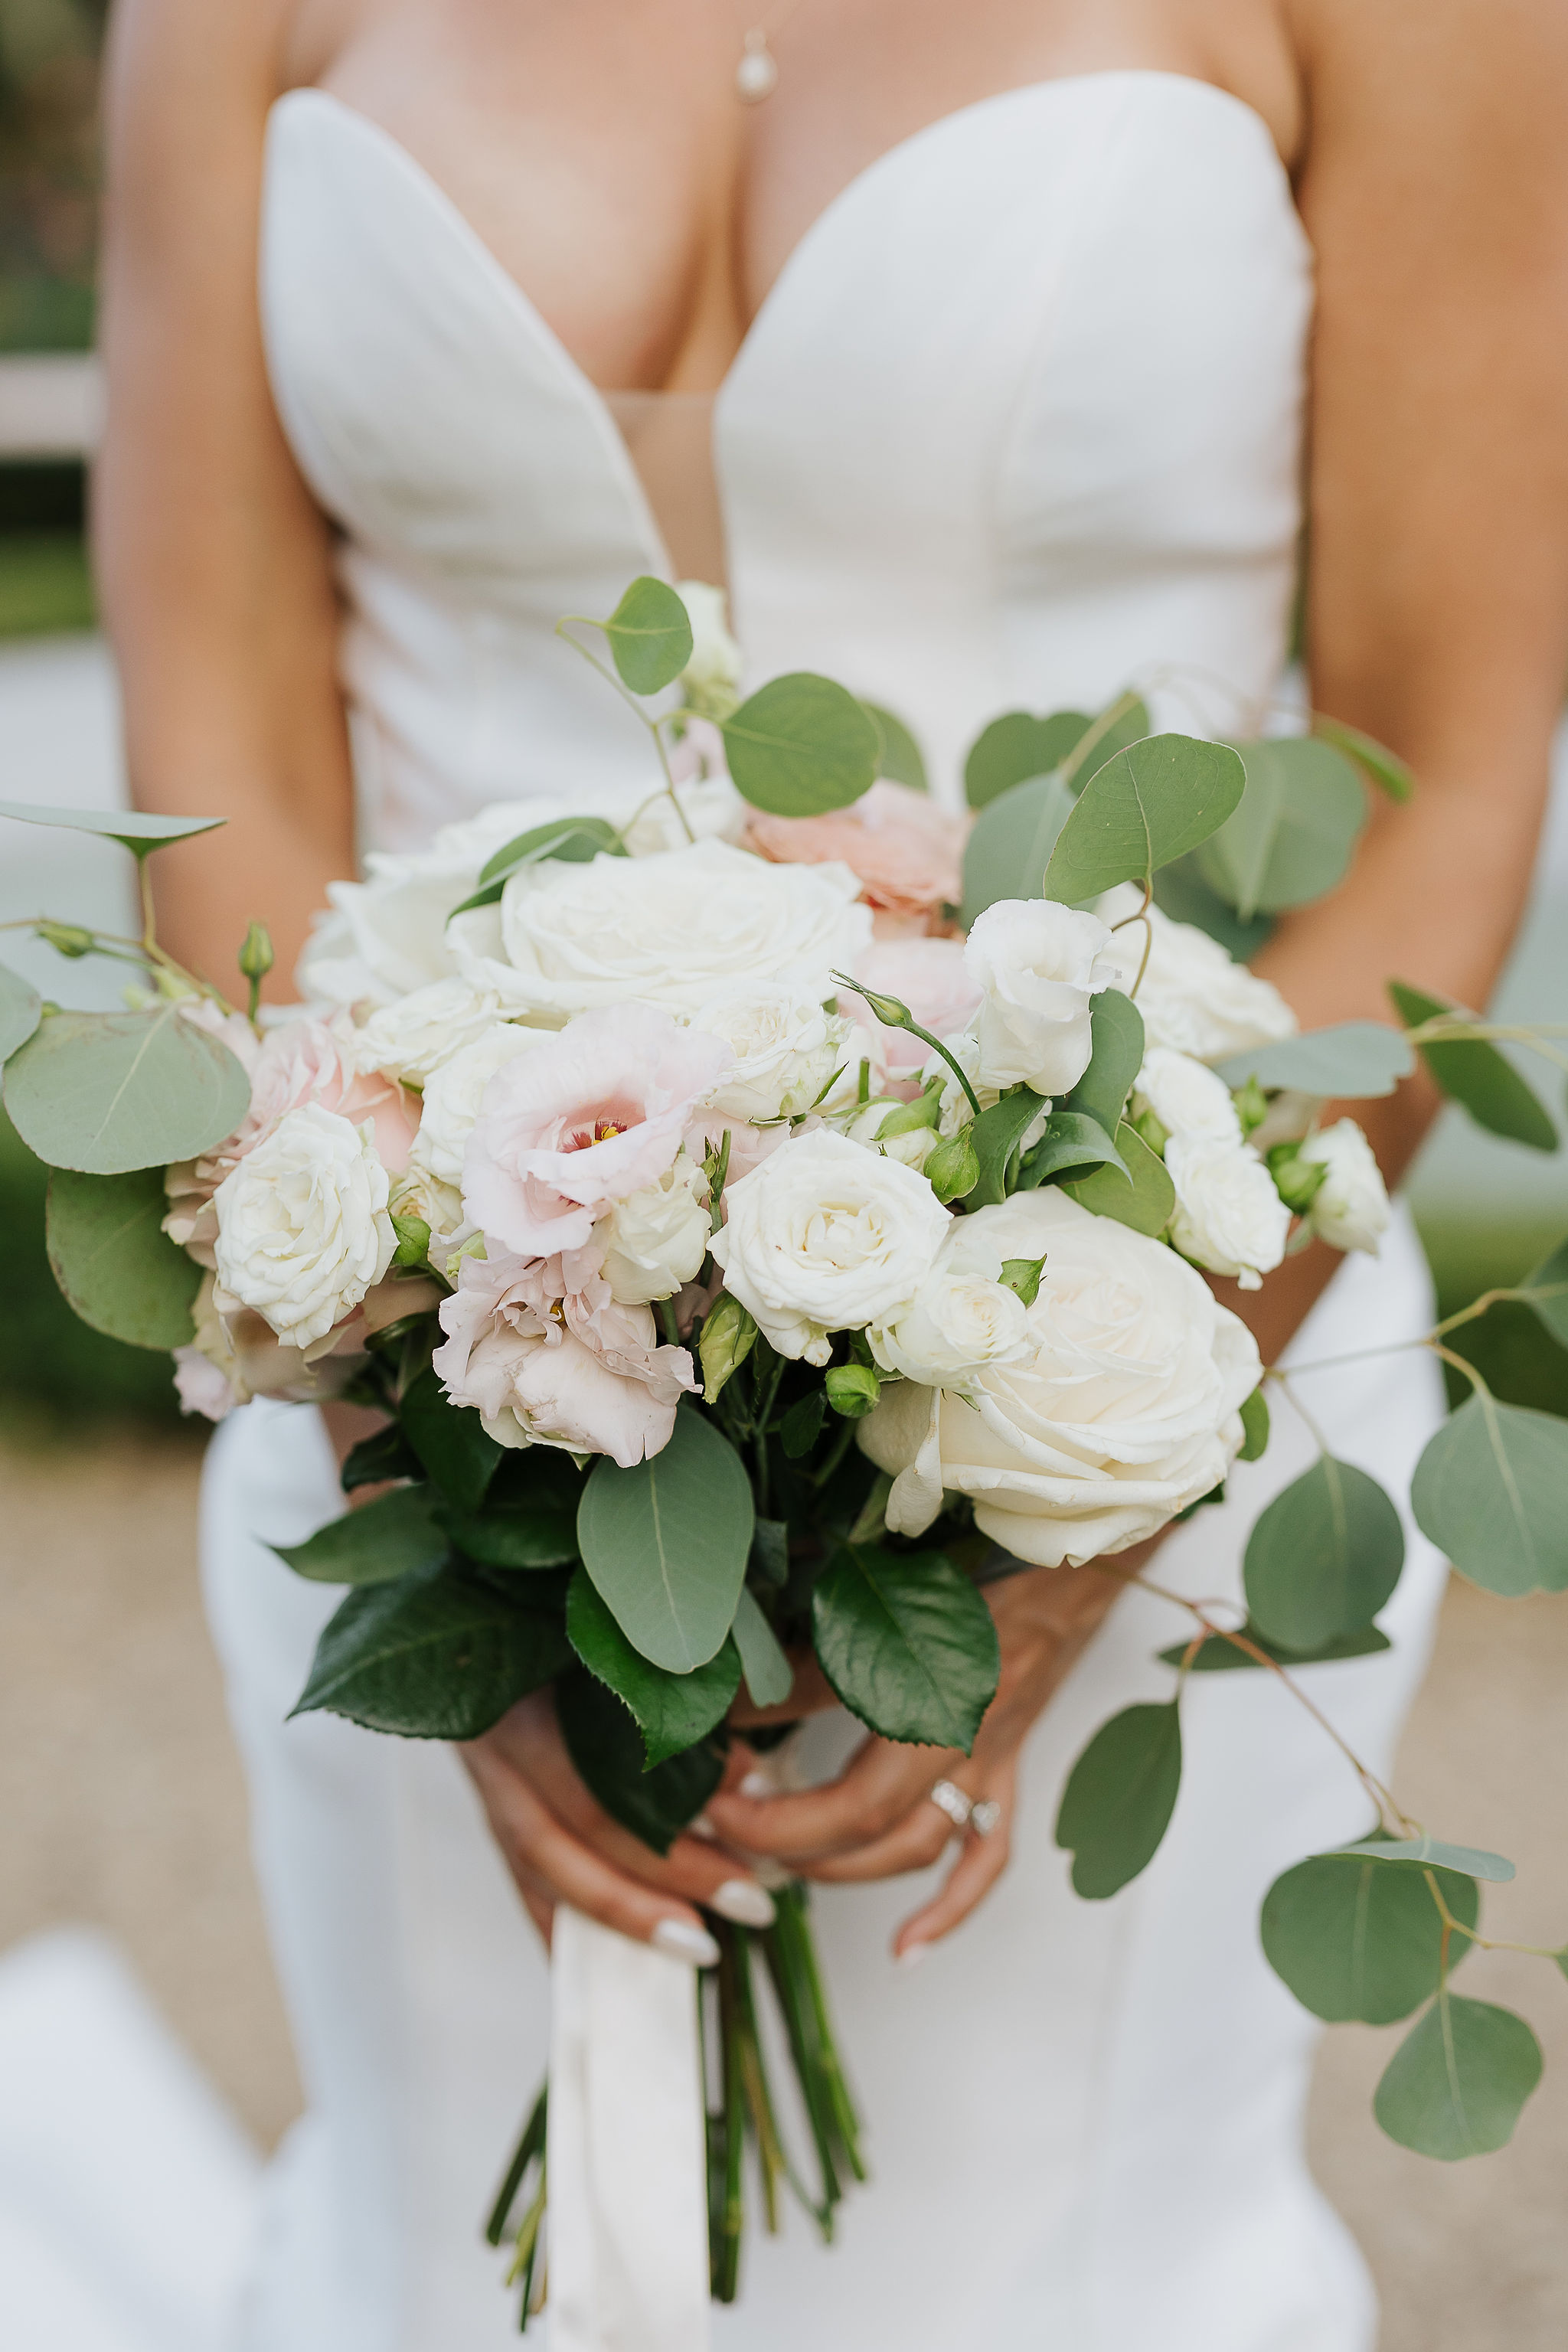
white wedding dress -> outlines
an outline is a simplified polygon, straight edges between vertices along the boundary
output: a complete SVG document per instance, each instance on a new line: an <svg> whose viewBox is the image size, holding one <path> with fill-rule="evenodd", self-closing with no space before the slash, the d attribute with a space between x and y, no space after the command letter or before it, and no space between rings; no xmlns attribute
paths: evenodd
<svg viewBox="0 0 1568 2352"><path fill-rule="evenodd" d="M965 108L903 142L851 183L807 233L767 299L715 404L714 440L736 621L752 677L818 667L907 719L947 794L977 726L1006 707L1093 709L1137 677L1167 723L1255 729L1282 668L1296 553L1310 255L1264 123L1217 89L1159 72L1106 72L1029 87ZM1154 1654L1184 1630L1175 1608L1136 1594L1121 1602L1027 1743L1015 1862L983 1911L910 1974L890 1966L889 1935L920 1892L912 1881L822 1892L816 1911L875 2173L826 2252L795 2215L773 2242L752 2223L739 2305L713 2318L721 2352L1368 2352L1376 2317L1361 2258L1305 2172L1300 2124L1314 2028L1263 1962L1257 1907L1280 1868L1367 1825L1367 1803L1326 1738L1269 1677L1195 1677L1185 1698L1186 1774L1173 1829L1152 1868L1109 1904L1074 1897L1051 1831L1064 1773L1091 1731L1118 1706L1172 1688ZM562 613L607 614L633 574L670 570L654 515L609 408L454 206L395 140L327 95L301 90L275 108L268 147L261 282L269 363L284 425L309 482L342 529L343 656L366 843L397 847L489 801L618 789L647 775L647 739L552 630ZM204 1525L211 1611L253 1789L256 1849L309 2103L275 2164L244 2352L482 2352L515 2341L516 2310L478 2228L547 2052L548 1969L454 1755L318 1716L285 1722L336 1593L294 1579L264 1544L300 1538L340 1507L326 1441L313 1412L259 1404L233 1418L213 1446ZM1425 1661L1443 1570L1414 1534L1385 1655L1308 1671L1313 1698L1372 1763L1384 1767ZM1337 1449L1401 1494L1439 1402L1424 1357L1309 1377L1304 1391ZM1349 1262L1295 1344L1298 1361L1425 1329L1430 1299L1414 1234L1401 1218L1377 1262ZM1194 1594L1235 1593L1241 1541L1260 1503L1310 1459L1310 1442L1280 1406L1271 1451L1164 1547L1159 1577Z"/></svg>

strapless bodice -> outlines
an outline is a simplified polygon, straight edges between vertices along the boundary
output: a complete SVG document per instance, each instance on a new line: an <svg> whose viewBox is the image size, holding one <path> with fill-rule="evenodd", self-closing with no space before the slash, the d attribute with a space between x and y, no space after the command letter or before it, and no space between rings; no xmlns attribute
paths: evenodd
<svg viewBox="0 0 1568 2352"><path fill-rule="evenodd" d="M851 182L807 231L763 303L714 403L713 449L735 621L752 684L788 668L820 668L900 714L922 739L938 791L956 793L963 751L978 725L1005 707L1095 706L1138 675L1213 693L1215 731L1269 694L1284 655L1300 520L1300 425L1311 260L1278 155L1259 117L1213 86L1161 72L1107 72L1033 85L965 107L901 142ZM314 493L342 531L343 660L366 839L397 846L486 802L618 789L642 776L649 754L641 730L553 632L563 613L606 614L637 572L672 573L668 551L611 408L461 214L396 140L326 93L306 89L279 100L269 125L261 263L262 311L271 379L285 429ZM1192 724L1191 692L1171 716Z"/></svg>

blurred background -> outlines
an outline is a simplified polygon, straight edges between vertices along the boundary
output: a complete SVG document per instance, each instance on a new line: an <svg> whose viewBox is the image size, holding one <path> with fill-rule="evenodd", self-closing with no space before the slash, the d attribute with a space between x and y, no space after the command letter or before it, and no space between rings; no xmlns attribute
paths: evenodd
<svg viewBox="0 0 1568 2352"><path fill-rule="evenodd" d="M16 2352L205 2352L202 2321L174 2287L132 2315L94 2302L92 2257L26 2227L41 2081L92 2107L92 2053L47 1990L77 1971L89 2013L129 2017L152 2065L186 2064L191 2126L208 2155L201 2179L164 2186L208 2206L207 2256L221 2270L226 2230L246 2226L259 2163L298 2112L299 2094L249 1868L243 1794L195 1587L195 1493L203 1435L178 1416L165 1360L98 1338L71 1318L53 1287L43 1242L44 1176L0 1116L0 1224L6 1270L0 1340L0 2340ZM113 667L97 634L83 535L85 481L99 412L92 348L100 0L0 0L0 798L104 807L123 799ZM1311 2144L1317 2173L1369 2252L1384 2297L1384 2352L1558 2352L1568 2337L1568 2240L1560 2213L1568 2148L1568 1985L1542 1963L1482 1954L1467 1968L1468 1990L1504 2000L1529 2015L1547 2050L1548 2074L1509 2150L1461 2167L1433 2167L1391 2145L1373 2126L1369 2095L1400 2030L1339 2029L1326 2041L1315 2090ZM1520 1864L1519 1882L1488 1897L1493 1932L1556 1947L1568 1939L1568 1744L1561 1738L1568 1678L1568 1603L1502 1601L1454 1583L1435 1667L1408 1733L1397 1781L1405 1802L1453 1840L1503 1848ZM1565 1163L1483 1137L1450 1112L1422 1157L1411 1190L1445 1313L1519 1277L1568 1231ZM44 911L115 930L129 925L129 858L112 844L0 821L0 925ZM1499 1004L1568 1021L1568 730L1535 896ZM1500 1306L1463 1339L1499 1395L1568 1414L1568 1360L1524 1309ZM62 1003L113 1003L113 967L65 961L16 929L0 930L0 953ZM72 2333L31 2329L18 2281L48 2274L79 2315ZM148 2152L107 2148L103 2159L122 2179Z"/></svg>

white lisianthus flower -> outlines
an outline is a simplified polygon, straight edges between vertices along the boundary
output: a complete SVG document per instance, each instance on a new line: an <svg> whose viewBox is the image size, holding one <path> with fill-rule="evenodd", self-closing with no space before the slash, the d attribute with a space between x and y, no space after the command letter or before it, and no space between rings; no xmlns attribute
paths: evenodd
<svg viewBox="0 0 1568 2352"><path fill-rule="evenodd" d="M951 1221L925 1180L910 1167L826 1129L795 1136L724 1193L727 1223L711 1239L712 1255L725 1274L725 1288L747 1308L773 1349L786 1357L825 1365L830 1359L832 1333L896 1321L911 1305L940 1251Z"/></svg>
<svg viewBox="0 0 1568 2352"><path fill-rule="evenodd" d="M1204 1135L1174 1136L1165 1147L1165 1165L1175 1190L1176 1204L1169 1233L1176 1250L1212 1272L1237 1279L1244 1290L1260 1287L1260 1276L1277 1266L1284 1256L1291 1213L1280 1199L1268 1169L1250 1146Z"/></svg>
<svg viewBox="0 0 1568 2352"><path fill-rule="evenodd" d="M847 1041L855 1024L829 1012L809 990L789 982L735 980L715 992L693 1015L690 1025L719 1036L731 1047L736 1065L710 1099L710 1108L723 1117L752 1123L809 1112L828 1082L847 1060Z"/></svg>
<svg viewBox="0 0 1568 2352"><path fill-rule="evenodd" d="M1150 1111L1169 1137L1202 1136L1238 1145L1244 1139L1230 1087L1205 1064L1170 1047L1149 1048L1133 1087L1134 1108Z"/></svg>
<svg viewBox="0 0 1568 2352"><path fill-rule="evenodd" d="M218 1283L230 1298L260 1314L279 1338L299 1348L321 1339L356 1307L390 1265L397 1243L388 1213L389 1178L374 1152L370 1124L362 1127L313 1103L289 1112L266 1139L239 1162L213 1196L218 1226L216 1253Z"/></svg>
<svg viewBox="0 0 1568 2352"><path fill-rule="evenodd" d="M446 1185L461 1187L465 1150L489 1084L496 1072L517 1055L550 1040L551 1034L493 1019L479 1034L431 1073L425 1085L421 1121L409 1154L409 1171L426 1174Z"/></svg>
<svg viewBox="0 0 1568 2352"><path fill-rule="evenodd" d="M915 1170L921 1170L940 1138L939 1129L928 1125L907 1129L884 1138L879 1132L892 1113L907 1108L900 1098L885 1097L872 1099L856 1114L844 1131L857 1144L882 1153Z"/></svg>
<svg viewBox="0 0 1568 2352"><path fill-rule="evenodd" d="M742 650L728 626L728 600L723 589L694 579L677 583L676 591L686 608L693 636L693 651L680 677L697 709L711 716L725 718L737 707L743 666Z"/></svg>
<svg viewBox="0 0 1568 2352"><path fill-rule="evenodd" d="M618 1201L596 1228L594 1238L605 1247L604 1271L614 1300L620 1305L640 1305L668 1298L697 1276L707 1252L710 1233L704 1169L683 1154L658 1180Z"/></svg>
<svg viewBox="0 0 1568 2352"><path fill-rule="evenodd" d="M1047 1258L1039 1295L1026 1313L1028 1345L1023 1358L984 1365L965 1397L907 1381L889 1387L858 1433L863 1451L894 1477L887 1524L896 1532L918 1536L940 1514L944 1488L972 1496L977 1528L1016 1557L1041 1566L1076 1564L1141 1542L1222 1481L1244 1438L1238 1409L1261 1377L1257 1347L1243 1323L1217 1303L1199 1275L1163 1244L1083 1209L1050 1186L981 1211L963 1222L1000 1259Z"/></svg>
<svg viewBox="0 0 1568 2352"><path fill-rule="evenodd" d="M363 1073L382 1073L416 1087L424 1087L432 1074L495 1025L500 1016L498 1002L492 993L476 992L463 980L456 977L435 982L374 1011L354 1033L349 1045L357 1069Z"/></svg>
<svg viewBox="0 0 1568 2352"><path fill-rule="evenodd" d="M1110 954L1112 935L1097 916L1043 899L998 901L984 910L969 931L963 961L983 999L970 1026L978 1043L978 1075L987 1085L1004 1088L1021 1080L1047 1097L1068 1092L1083 1075L1091 1055L1090 1000L1093 993L1117 982L1120 966Z"/></svg>
<svg viewBox="0 0 1568 2352"><path fill-rule="evenodd" d="M1307 1222L1314 1233L1338 1249L1363 1251L1375 1256L1390 1222L1391 1209L1382 1174L1365 1135L1356 1123L1345 1118L1328 1129L1309 1136L1299 1147L1298 1159L1324 1165L1328 1171L1307 1213Z"/></svg>
<svg viewBox="0 0 1568 2352"><path fill-rule="evenodd" d="M1018 1295L1001 1282L1002 1259L973 1217L952 1219L936 1263L908 1309L896 1322L873 1327L868 1335L873 1355L880 1369L927 1387L968 1392L984 1368L1019 1362L1030 1352L1027 1311Z"/></svg>
<svg viewBox="0 0 1568 2352"><path fill-rule="evenodd" d="M1233 959L1223 946L1196 926L1176 922L1151 905L1149 955L1136 997L1149 1045L1169 1047L1205 1062L1220 1061L1240 1051L1295 1034L1299 1026L1294 1013L1272 985ZM1131 990L1146 940L1142 923L1131 923L1117 934L1117 950L1122 961L1121 987ZM1119 922L1138 910L1142 894L1134 885L1122 885L1099 900L1098 911L1110 922Z"/></svg>
<svg viewBox="0 0 1568 2352"><path fill-rule="evenodd" d="M561 1024L584 1011L639 1001L689 1017L732 980L786 981L821 1000L833 994L832 971L850 968L870 938L870 910L858 903L859 882L844 864L776 865L710 838L637 860L603 855L587 863L550 862L525 869L508 881L500 907L474 910L453 920L449 935L459 967L478 989L494 988L506 1010Z"/></svg>

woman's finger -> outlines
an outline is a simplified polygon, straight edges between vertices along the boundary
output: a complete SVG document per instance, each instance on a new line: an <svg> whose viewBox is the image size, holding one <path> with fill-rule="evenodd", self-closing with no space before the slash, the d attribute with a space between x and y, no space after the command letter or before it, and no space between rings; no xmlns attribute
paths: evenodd
<svg viewBox="0 0 1568 2352"><path fill-rule="evenodd" d="M887 1834L842 1853L800 1864L801 1875L825 1883L860 1883L931 1867L961 1831L951 1816L926 1790L910 1811ZM1000 1770L987 1776L972 1761L946 1777L972 1803L994 1796L1003 1781Z"/></svg>
<svg viewBox="0 0 1568 2352"><path fill-rule="evenodd" d="M708 1815L725 1840L743 1851L793 1861L830 1856L877 1841L895 1830L936 1781L962 1769L965 1760L958 1750L896 1744L874 1738L863 1742L838 1780L811 1790L767 1798L723 1792L710 1801Z"/></svg>
<svg viewBox="0 0 1568 2352"><path fill-rule="evenodd" d="M962 1922L976 1907L1005 1872L1010 1859L1011 1829L1016 1796L1016 1770L1011 1764L993 1775L986 1793L1002 1807L1001 1818L987 1836L966 1835L960 1855L939 1894L903 1923L894 1938L895 1958L907 1964Z"/></svg>

